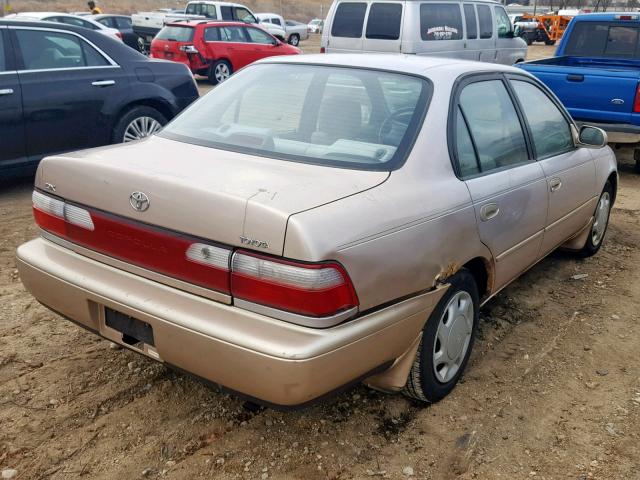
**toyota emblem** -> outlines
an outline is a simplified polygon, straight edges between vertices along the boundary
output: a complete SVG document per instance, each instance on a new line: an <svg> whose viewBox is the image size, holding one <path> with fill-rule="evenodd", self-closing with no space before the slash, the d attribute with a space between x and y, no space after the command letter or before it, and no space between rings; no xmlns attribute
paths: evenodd
<svg viewBox="0 0 640 480"><path fill-rule="evenodd" d="M139 191L135 191L130 196L130 203L133 209L137 211L143 212L149 209L150 203L148 196L144 193Z"/></svg>

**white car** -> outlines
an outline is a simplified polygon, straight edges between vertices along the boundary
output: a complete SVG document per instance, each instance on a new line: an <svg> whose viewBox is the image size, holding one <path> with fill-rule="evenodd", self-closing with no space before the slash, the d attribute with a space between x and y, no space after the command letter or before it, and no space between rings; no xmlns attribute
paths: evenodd
<svg viewBox="0 0 640 480"><path fill-rule="evenodd" d="M255 15L259 22L261 27L265 29L275 36L281 38L293 46L298 46L300 41L308 38L307 26L297 22L285 21L283 17L274 13L259 13Z"/></svg>
<svg viewBox="0 0 640 480"><path fill-rule="evenodd" d="M309 34L310 33L322 33L323 31L324 24L324 20L316 18L310 21L307 26Z"/></svg>
<svg viewBox="0 0 640 480"><path fill-rule="evenodd" d="M108 27L90 18L69 14L53 12L22 12L5 17L7 19L14 19L24 21L43 21L59 23L87 28L121 41L123 40L121 32L116 29Z"/></svg>

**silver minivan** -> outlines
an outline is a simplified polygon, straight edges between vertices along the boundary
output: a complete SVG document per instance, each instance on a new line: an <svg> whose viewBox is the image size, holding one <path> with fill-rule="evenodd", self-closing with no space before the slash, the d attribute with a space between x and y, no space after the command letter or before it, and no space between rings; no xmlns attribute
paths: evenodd
<svg viewBox="0 0 640 480"><path fill-rule="evenodd" d="M497 2L488 0L448 1L444 0L334 0L328 14L321 44L324 52L330 53L379 52L442 56L510 65L525 60L527 47L523 39L514 36L512 24L503 6Z"/></svg>

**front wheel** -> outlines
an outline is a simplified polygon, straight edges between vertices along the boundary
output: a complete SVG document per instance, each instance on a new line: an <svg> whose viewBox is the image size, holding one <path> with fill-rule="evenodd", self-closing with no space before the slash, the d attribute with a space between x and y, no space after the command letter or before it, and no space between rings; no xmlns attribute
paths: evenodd
<svg viewBox="0 0 640 480"><path fill-rule="evenodd" d="M608 225L613 198L613 188L610 182L607 181L600 197L594 213L594 219L585 245L582 249L578 251L578 255L582 257L589 257L596 254L602 245Z"/></svg>
<svg viewBox="0 0 640 480"><path fill-rule="evenodd" d="M408 397L427 403L439 401L451 392L460 378L468 362L472 349L479 316L479 295L475 279L467 269L461 269L448 280L450 286L430 316L423 330L421 342L403 392Z"/></svg>
<svg viewBox="0 0 640 480"><path fill-rule="evenodd" d="M209 80L211 84L216 85L225 81L231 76L232 72L232 68L229 62L225 60L217 60L212 66L209 73Z"/></svg>
<svg viewBox="0 0 640 480"><path fill-rule="evenodd" d="M298 34L292 34L289 38L288 43L292 45L297 47L298 46L300 42L300 38Z"/></svg>
<svg viewBox="0 0 640 480"><path fill-rule="evenodd" d="M121 116L113 131L112 143L126 143L145 138L159 132L162 128L167 123L167 119L157 110L151 107L145 106L137 106L129 110Z"/></svg>

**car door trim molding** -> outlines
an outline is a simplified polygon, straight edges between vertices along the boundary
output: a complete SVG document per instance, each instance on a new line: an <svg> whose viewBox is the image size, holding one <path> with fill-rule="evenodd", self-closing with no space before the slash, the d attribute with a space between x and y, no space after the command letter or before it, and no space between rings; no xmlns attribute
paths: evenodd
<svg viewBox="0 0 640 480"><path fill-rule="evenodd" d="M64 71L69 70L92 69L98 68L102 69L107 68L120 68L120 65L94 43L85 37L73 31L54 28L44 27L12 26L7 26L9 31L22 30L41 31L58 33L72 35L87 43L99 53L110 65L104 66L60 68L50 69L28 70L18 70L18 73L33 72L40 72L64 70Z"/></svg>

